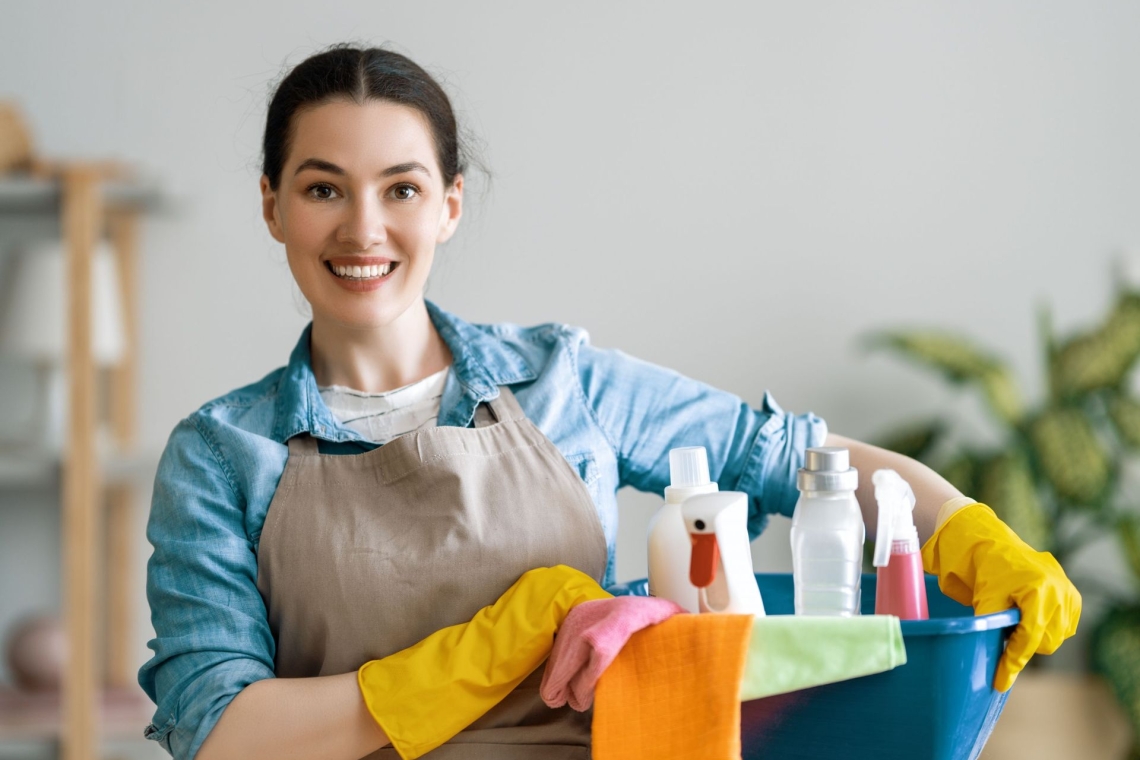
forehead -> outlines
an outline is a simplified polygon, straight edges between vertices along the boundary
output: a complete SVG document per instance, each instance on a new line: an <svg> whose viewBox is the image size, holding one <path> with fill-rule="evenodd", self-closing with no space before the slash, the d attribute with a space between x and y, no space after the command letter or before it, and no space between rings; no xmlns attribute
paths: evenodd
<svg viewBox="0 0 1140 760"><path fill-rule="evenodd" d="M430 126L423 114L414 108L387 101L370 100L362 104L344 100L336 100L298 111L293 118L293 132L287 166L295 165L309 158L320 158L344 167L348 172L381 170L395 164L414 160L422 163L438 175L435 148Z"/></svg>

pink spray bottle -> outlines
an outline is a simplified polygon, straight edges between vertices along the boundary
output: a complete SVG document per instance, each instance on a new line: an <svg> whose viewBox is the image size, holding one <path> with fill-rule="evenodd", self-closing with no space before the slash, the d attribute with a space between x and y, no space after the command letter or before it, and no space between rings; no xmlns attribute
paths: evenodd
<svg viewBox="0 0 1140 760"><path fill-rule="evenodd" d="M877 570L875 613L895 616L904 620L921 620L929 617L919 540L913 519L915 497L909 484L892 469L880 469L875 472L872 478L879 510L877 535L873 563Z"/></svg>

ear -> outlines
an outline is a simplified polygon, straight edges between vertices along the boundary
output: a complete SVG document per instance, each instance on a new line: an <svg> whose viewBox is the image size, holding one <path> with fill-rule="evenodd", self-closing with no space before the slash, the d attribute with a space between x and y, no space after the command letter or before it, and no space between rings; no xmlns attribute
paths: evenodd
<svg viewBox="0 0 1140 760"><path fill-rule="evenodd" d="M451 238L457 227L462 214L463 175L456 175L453 185L446 191L440 218L439 232L437 236L437 243L442 243Z"/></svg>
<svg viewBox="0 0 1140 760"><path fill-rule="evenodd" d="M262 203L263 217L267 224L270 233L279 243L285 244L280 217L280 212L275 191L270 188L268 176L263 174L261 178L260 185L262 196Z"/></svg>

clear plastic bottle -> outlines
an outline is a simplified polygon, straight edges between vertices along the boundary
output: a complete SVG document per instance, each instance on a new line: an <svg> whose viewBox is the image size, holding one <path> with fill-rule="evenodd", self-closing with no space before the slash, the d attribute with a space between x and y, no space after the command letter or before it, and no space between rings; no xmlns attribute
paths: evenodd
<svg viewBox="0 0 1140 760"><path fill-rule="evenodd" d="M791 533L795 614L807 615L853 616L860 613L861 575L865 527L855 492L858 485L858 472L849 466L849 450L839 447L820 447L807 449L804 467L797 472L797 485L801 493L794 512Z"/></svg>

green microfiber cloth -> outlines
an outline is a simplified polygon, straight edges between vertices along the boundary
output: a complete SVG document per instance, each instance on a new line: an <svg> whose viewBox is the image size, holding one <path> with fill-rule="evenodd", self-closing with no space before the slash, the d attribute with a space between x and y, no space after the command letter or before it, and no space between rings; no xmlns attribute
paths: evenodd
<svg viewBox="0 0 1140 760"><path fill-rule="evenodd" d="M899 618L886 615L864 615L847 618L818 616L775 615L755 618L740 693L741 702L890 670L907 662Z"/></svg>

